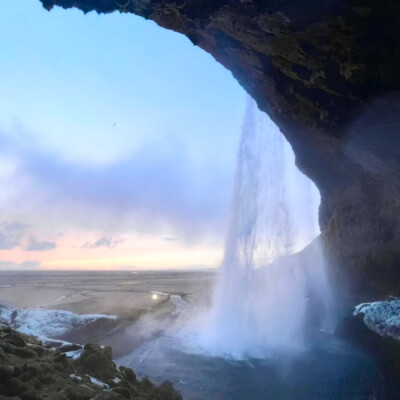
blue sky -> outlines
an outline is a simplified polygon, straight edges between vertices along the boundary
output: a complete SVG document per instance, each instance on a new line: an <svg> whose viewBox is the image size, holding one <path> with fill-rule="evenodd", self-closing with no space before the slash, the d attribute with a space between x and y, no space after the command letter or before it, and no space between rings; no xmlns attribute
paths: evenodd
<svg viewBox="0 0 400 400"><path fill-rule="evenodd" d="M133 15L120 14L100 15L56 8L49 12L45 11L38 0L0 0L0 73L2 77L0 99L0 256L0 266L32 265L47 268L149 268L217 264L222 253L238 142L245 105L245 93L229 72L184 37Z"/></svg>
<svg viewBox="0 0 400 400"><path fill-rule="evenodd" d="M229 214L237 151L247 95L226 69L184 37L133 15L121 14L100 15L56 8L49 12L43 9L39 0L0 0L0 110L0 269L151 269L199 266L218 266L222 258ZM310 227L302 246L318 231L315 222L319 198L316 192L294 167L292 151L287 147L288 191L297 227Z"/></svg>

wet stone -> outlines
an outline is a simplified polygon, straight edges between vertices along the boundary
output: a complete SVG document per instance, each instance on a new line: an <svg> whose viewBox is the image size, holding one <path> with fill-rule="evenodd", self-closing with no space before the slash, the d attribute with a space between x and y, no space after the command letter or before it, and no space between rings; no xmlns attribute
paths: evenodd
<svg viewBox="0 0 400 400"><path fill-rule="evenodd" d="M173 387L172 383L168 381L164 381L158 388L159 393L160 392L162 400L182 400L182 398L173 388Z"/></svg>
<svg viewBox="0 0 400 400"><path fill-rule="evenodd" d="M142 386L147 389L152 389L154 386L151 382L147 377L144 377L141 381Z"/></svg>
<svg viewBox="0 0 400 400"><path fill-rule="evenodd" d="M107 379L115 377L117 371L114 363L112 360L112 351L110 347L106 346L102 347L97 344L86 344L84 349L78 360L75 361L75 365L84 373L88 374L95 377L99 379Z"/></svg>
<svg viewBox="0 0 400 400"><path fill-rule="evenodd" d="M3 379L4 379L15 376L14 375L14 367L9 365L0 365L0 378Z"/></svg>
<svg viewBox="0 0 400 400"><path fill-rule="evenodd" d="M75 386L69 386L65 391L66 395L69 400L88 400L92 398L96 395L96 391L95 390L83 385L77 385Z"/></svg>
<svg viewBox="0 0 400 400"><path fill-rule="evenodd" d="M34 375L32 372L28 371L21 374L20 379L22 382L26 382L32 379L33 379Z"/></svg>
<svg viewBox="0 0 400 400"><path fill-rule="evenodd" d="M10 378L12 379L7 380L5 384L6 394L9 395L14 396L19 395L26 391L26 386L21 382L15 378Z"/></svg>
<svg viewBox="0 0 400 400"><path fill-rule="evenodd" d="M94 399L95 400L123 400L123 398L120 394L113 391L105 391L107 392L102 392L97 395Z"/></svg>
<svg viewBox="0 0 400 400"><path fill-rule="evenodd" d="M6 341L11 344L17 347L25 347L26 345L25 341L24 340L20 335L15 335L17 334L9 333L5 338Z"/></svg>
<svg viewBox="0 0 400 400"><path fill-rule="evenodd" d="M47 372L46 372L39 374L38 378L41 384L48 384L52 383L54 379L51 373Z"/></svg>
<svg viewBox="0 0 400 400"><path fill-rule="evenodd" d="M21 348L13 346L12 353L18 356L26 358L34 358L36 357L36 353L33 351L29 349L25 348Z"/></svg>
<svg viewBox="0 0 400 400"><path fill-rule="evenodd" d="M24 400L41 400L41 398L39 394L35 391L29 391L21 395L21 399Z"/></svg>
<svg viewBox="0 0 400 400"><path fill-rule="evenodd" d="M83 346L76 344L65 344L58 348L58 349L61 353L65 353L73 351L81 350L83 347Z"/></svg>
<svg viewBox="0 0 400 400"><path fill-rule="evenodd" d="M136 375L132 369L128 368L127 367L124 371L125 378L130 382L133 383L137 382Z"/></svg>
<svg viewBox="0 0 400 400"><path fill-rule="evenodd" d="M112 392L119 394L125 399L130 399L132 396L132 394L127 388L123 387L118 387L113 389L112 389L111 393Z"/></svg>
<svg viewBox="0 0 400 400"><path fill-rule="evenodd" d="M22 372L29 372L33 375L34 375L35 377L38 372L38 366L35 364L24 364L22 367Z"/></svg>
<svg viewBox="0 0 400 400"><path fill-rule="evenodd" d="M33 351L38 355L40 356L44 354L44 350L45 351L43 347L36 345L31 345L30 344L29 349Z"/></svg>

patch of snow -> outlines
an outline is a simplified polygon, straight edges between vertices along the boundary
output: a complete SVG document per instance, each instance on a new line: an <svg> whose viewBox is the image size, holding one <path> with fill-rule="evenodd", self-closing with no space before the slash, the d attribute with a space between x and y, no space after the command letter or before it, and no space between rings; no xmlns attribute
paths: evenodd
<svg viewBox="0 0 400 400"><path fill-rule="evenodd" d="M107 383L102 382L95 378L88 375L87 375L89 378L92 384L94 384L101 387L101 388L106 389L110 389L109 385L105 384Z"/></svg>
<svg viewBox="0 0 400 400"><path fill-rule="evenodd" d="M400 300L394 298L394 300L371 302L373 303L365 303L355 306L354 315L364 314L364 322L369 329L382 336L388 336L400 341Z"/></svg>
<svg viewBox="0 0 400 400"><path fill-rule="evenodd" d="M73 359L71 360L76 360L80 357L83 350L81 349L77 350L71 351L65 353L67 357Z"/></svg>
<svg viewBox="0 0 400 400"><path fill-rule="evenodd" d="M0 322L8 324L19 332L26 334L35 336L44 341L51 342L52 339L57 339L66 333L71 330L91 323L99 319L110 319L114 320L118 318L116 315L96 314L87 314L79 315L69 311L38 308L21 309L17 307L13 307L3 302L0 302Z"/></svg>
<svg viewBox="0 0 400 400"><path fill-rule="evenodd" d="M19 331L23 333L41 337L42 336L49 338L56 338L61 336L70 330L90 323L101 318L108 318L115 319L115 316L99 315L92 314L84 315L78 315L68 311L43 309L39 308L31 308L33 309L20 310L15 319L15 328Z"/></svg>
<svg viewBox="0 0 400 400"><path fill-rule="evenodd" d="M121 381L122 380L117 377L113 379L113 381L115 384L119 384Z"/></svg>
<svg viewBox="0 0 400 400"><path fill-rule="evenodd" d="M51 347L56 349L63 346L67 345L71 345L71 343L63 340L53 339L48 338L44 337L41 337L41 340L44 346L45 345L51 346Z"/></svg>
<svg viewBox="0 0 400 400"><path fill-rule="evenodd" d="M6 303L0 301L0 322L2 322L4 324L9 324L11 320L11 315L15 308L12 307Z"/></svg>
<svg viewBox="0 0 400 400"><path fill-rule="evenodd" d="M70 378L73 379L75 378L80 381L82 380L82 377L80 376L78 376L74 374L70 374Z"/></svg>

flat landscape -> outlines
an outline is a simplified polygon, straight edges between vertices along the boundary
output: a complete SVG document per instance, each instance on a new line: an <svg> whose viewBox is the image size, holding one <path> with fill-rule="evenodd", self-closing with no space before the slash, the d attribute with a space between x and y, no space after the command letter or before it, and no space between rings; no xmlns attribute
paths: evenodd
<svg viewBox="0 0 400 400"><path fill-rule="evenodd" d="M167 271L121 272L117 271L107 272L70 271L0 272L0 300L14 306L24 308L37 307L67 310L78 314L89 313L98 313L118 315L120 317L133 317L139 312L149 311L169 299L169 295L178 295L190 302L195 301L210 293L216 274L215 270L197 270L195 271Z"/></svg>
<svg viewBox="0 0 400 400"><path fill-rule="evenodd" d="M115 358L122 356L135 349L148 336L151 329L147 327L144 334L139 333L138 323L139 317L150 316L152 320L163 320L177 309L170 296L177 296L192 304L208 306L216 274L215 270L197 270L195 271L153 271L129 272L49 271L16 272L6 271L0 272L0 301L11 307L17 307L22 309L35 308L70 311L76 314L103 314L116 315L117 319L100 319L90 324L69 330L61 338L68 341L79 343L96 342L112 346ZM162 330L158 328L155 334L161 334Z"/></svg>

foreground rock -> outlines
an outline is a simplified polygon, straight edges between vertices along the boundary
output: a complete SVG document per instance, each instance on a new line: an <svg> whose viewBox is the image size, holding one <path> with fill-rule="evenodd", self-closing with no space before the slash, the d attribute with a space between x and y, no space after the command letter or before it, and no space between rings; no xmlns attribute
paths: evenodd
<svg viewBox="0 0 400 400"><path fill-rule="evenodd" d="M104 347L94 344L88 344L82 348L78 345L55 349L43 346L40 342L33 337L21 334L8 327L0 327L0 399L25 400L39 400L43 399L60 400L120 400L124 399L151 400L182 400L181 396L175 391L169 382L164 382L159 387L151 383L147 378L139 379L131 369L122 367L117 368L112 359L112 351L110 347Z"/></svg>
<svg viewBox="0 0 400 400"><path fill-rule="evenodd" d="M361 304L355 308L354 315L343 319L338 324L336 328L336 335L349 341L374 358L380 366L382 383L385 392L381 394L381 398L387 400L398 400L400 397L400 300L395 299L393 300Z"/></svg>
<svg viewBox="0 0 400 400"><path fill-rule="evenodd" d="M364 303L356 307L354 315L363 315L363 321L368 328L381 336L394 338L400 343L400 300L394 299L387 301L381 301L370 303Z"/></svg>

